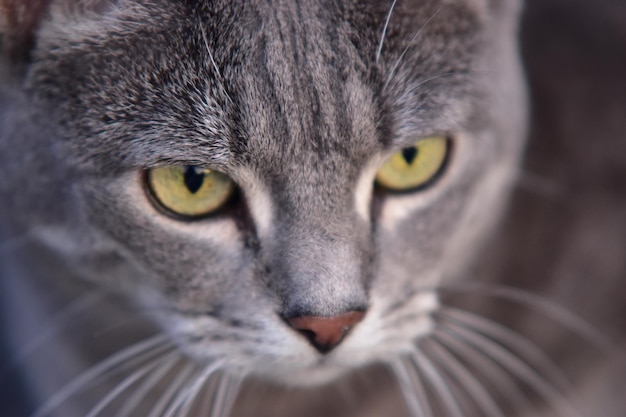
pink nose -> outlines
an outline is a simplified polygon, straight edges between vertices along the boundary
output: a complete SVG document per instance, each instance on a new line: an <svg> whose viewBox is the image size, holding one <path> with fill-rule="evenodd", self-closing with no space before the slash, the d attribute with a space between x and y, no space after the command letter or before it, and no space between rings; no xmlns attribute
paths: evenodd
<svg viewBox="0 0 626 417"><path fill-rule="evenodd" d="M352 311L341 315L333 317L306 316L294 317L287 320L290 325L295 329L306 336L316 349L322 353L326 353L339 344L345 335L352 327L363 319L365 313L358 311Z"/></svg>

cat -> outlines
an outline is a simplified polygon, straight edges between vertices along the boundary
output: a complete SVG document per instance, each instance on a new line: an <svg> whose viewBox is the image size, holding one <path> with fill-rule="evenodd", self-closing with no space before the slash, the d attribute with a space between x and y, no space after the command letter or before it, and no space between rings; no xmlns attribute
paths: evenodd
<svg viewBox="0 0 626 417"><path fill-rule="evenodd" d="M5 401L11 415L56 416L427 416L618 416L624 413L624 297L620 297L624 272L623 180L615 179L613 193L604 192L604 172L623 173L623 157L587 170L594 180L571 189L567 175L552 171L554 160L533 159L533 147L550 146L535 138L561 134L535 106L527 163L520 170L528 129L528 94L519 53L518 28L522 2L514 0L211 1L207 0L4 0L3 7L2 135L0 141L0 243L5 369L16 397ZM549 107L552 90L534 82L542 67L528 59L531 93ZM521 46L549 50L550 39ZM529 4L528 16L542 7Z"/></svg>

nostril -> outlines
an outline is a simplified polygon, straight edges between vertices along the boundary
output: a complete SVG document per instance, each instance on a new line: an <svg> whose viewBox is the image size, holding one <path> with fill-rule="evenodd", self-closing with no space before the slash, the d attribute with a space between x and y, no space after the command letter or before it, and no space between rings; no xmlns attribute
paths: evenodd
<svg viewBox="0 0 626 417"><path fill-rule="evenodd" d="M306 337L316 349L322 353L326 353L331 350L341 342L346 334L359 322L363 319L365 313L360 311L352 311L341 315L332 317L308 316L304 316L294 317L287 320L290 326Z"/></svg>
<svg viewBox="0 0 626 417"><path fill-rule="evenodd" d="M315 345L316 334L313 330L296 329L298 332L299 333L305 337L311 344Z"/></svg>

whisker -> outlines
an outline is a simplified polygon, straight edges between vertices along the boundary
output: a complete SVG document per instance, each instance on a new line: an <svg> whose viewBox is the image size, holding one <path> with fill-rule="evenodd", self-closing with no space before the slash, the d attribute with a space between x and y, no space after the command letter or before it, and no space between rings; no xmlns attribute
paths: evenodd
<svg viewBox="0 0 626 417"><path fill-rule="evenodd" d="M191 385L184 395L182 401L178 407L178 412L176 413L176 417L187 417L190 412L192 407L204 385L205 385L207 381L205 378L203 381L200 375ZM194 386L198 386L195 389ZM194 390L191 393L190 390Z"/></svg>
<svg viewBox="0 0 626 417"><path fill-rule="evenodd" d="M531 365L536 369L541 369L546 376L562 390L567 390L572 388L573 384L569 379L547 354L525 337L494 321L469 312L449 307L444 307L437 313L445 319L455 321L460 324L477 330L490 337L498 342L509 350L517 350L521 352L521 356Z"/></svg>
<svg viewBox="0 0 626 417"><path fill-rule="evenodd" d="M408 91L406 91L405 95L409 95L415 93L419 88L432 81L434 81L438 79L461 74L461 72L457 71L451 71L453 72L442 73L432 76L423 80L422 80L415 85L411 87Z"/></svg>
<svg viewBox="0 0 626 417"><path fill-rule="evenodd" d="M509 399L516 410L534 410L531 402L520 389L510 376L497 366L493 359L476 349L471 345L464 343L458 339L440 331L436 331L433 338L447 348L464 358L469 363L473 364L482 371L482 375L503 393ZM529 412L528 415L536 415L536 412Z"/></svg>
<svg viewBox="0 0 626 417"><path fill-rule="evenodd" d="M576 334L585 340L597 349L604 353L608 353L613 350L613 343L601 332L597 330L587 322L570 311L548 299L521 289L503 286L501 285L493 286L477 283L466 283L462 284L447 285L438 287L440 292L459 292L470 293L502 299L519 303L526 306L535 308L539 312L552 319Z"/></svg>
<svg viewBox="0 0 626 417"><path fill-rule="evenodd" d="M114 369L116 366L134 358L140 360L144 360L160 348L164 347L168 340L167 336L160 334L139 342L128 347L90 368L66 384L61 390L56 393L37 410L33 413L31 417L42 417L48 414L82 388L103 375L108 371Z"/></svg>
<svg viewBox="0 0 626 417"><path fill-rule="evenodd" d="M188 393L191 386L196 382L199 375L196 373L192 372L192 376L190 376L186 382L182 385L163 413L158 415L158 417L171 417L176 414L180 415L181 409L185 402Z"/></svg>
<svg viewBox="0 0 626 417"><path fill-rule="evenodd" d="M35 350L64 327L68 325L73 321L80 318L79 313L89 308L101 298L102 294L98 292L91 292L80 296L73 300L60 311L54 315L42 326L44 330L24 346L16 356L0 372L0 380L4 379L8 373L23 361Z"/></svg>
<svg viewBox="0 0 626 417"><path fill-rule="evenodd" d="M213 57L206 35L204 28L202 25L202 21L199 19L200 32L201 32L204 43L211 62L216 74L218 78L217 78L220 88L228 100L229 100L232 105L233 101L225 88L222 75Z"/></svg>
<svg viewBox="0 0 626 417"><path fill-rule="evenodd" d="M431 339L431 343L430 347L433 352L443 367L447 369L466 391L484 413L490 417L505 417L504 414L493 398L479 381L438 341Z"/></svg>
<svg viewBox="0 0 626 417"><path fill-rule="evenodd" d="M223 377L220 378L214 398L211 414L211 417L217 417L221 416L222 412L222 405L227 394L228 390L228 383L226 374L221 376Z"/></svg>
<svg viewBox="0 0 626 417"><path fill-rule="evenodd" d="M562 185L558 183L558 181L548 178L543 177L540 175L527 171L522 171L518 177L515 186L526 191L528 191L542 197L552 199L558 199L564 192Z"/></svg>
<svg viewBox="0 0 626 417"><path fill-rule="evenodd" d="M380 56L381 55L384 43L384 40L386 36L388 27L390 20L391 17L396 4L397 0L393 0L392 4L388 13L386 19L381 36L380 42L377 50L376 55L375 62L378 63Z"/></svg>
<svg viewBox="0 0 626 417"><path fill-rule="evenodd" d="M439 13L443 9L440 6L433 14L426 22L426 23L421 26L412 37L403 51L394 64L386 79L385 83L382 90L386 90L387 87L399 65L404 57L406 53L410 48L413 43L417 38L427 27L431 22Z"/></svg>
<svg viewBox="0 0 626 417"><path fill-rule="evenodd" d="M204 367L204 368L199 375L191 380L184 391L180 392L176 399L173 401L165 415L165 417L173 417L178 410L178 415L184 416L187 414L203 384L207 381L207 379L216 372L223 363L220 361L216 361Z"/></svg>
<svg viewBox="0 0 626 417"><path fill-rule="evenodd" d="M116 417L129 417L134 409L135 409L152 389L160 382L162 382L163 378L168 374L180 359L180 355L174 354L174 357L154 372L135 392L125 403L120 410L116 413Z"/></svg>
<svg viewBox="0 0 626 417"><path fill-rule="evenodd" d="M117 385L117 386L100 400L85 417L95 417L98 415L120 395L136 382L150 371L153 370L164 362L170 359L176 354L174 353L158 359L134 372Z"/></svg>
<svg viewBox="0 0 626 417"><path fill-rule="evenodd" d="M418 368L422 370L429 381L442 400L444 405L453 417L464 417L464 414L461 410L450 388L443 377L441 373L419 348L417 345L415 349L411 354L411 357Z"/></svg>
<svg viewBox="0 0 626 417"><path fill-rule="evenodd" d="M138 315L135 315L130 317L126 317L111 324L99 331L93 333L92 338L95 339L104 337L108 337L109 333L114 332L122 328L130 326L136 326L138 322L142 324L146 323L145 310Z"/></svg>
<svg viewBox="0 0 626 417"><path fill-rule="evenodd" d="M215 378L210 378L205 384L202 389L202 393L201 400L200 404L196 407L194 417L197 415L206 416L210 416L214 405L214 398L219 386L221 379L217 374Z"/></svg>
<svg viewBox="0 0 626 417"><path fill-rule="evenodd" d="M238 396L241 385L245 376L239 375L234 376L229 376L230 382L225 396L219 409L218 417L228 417L231 413L234 405Z"/></svg>
<svg viewBox="0 0 626 417"><path fill-rule="evenodd" d="M164 410L180 389L182 389L193 373L194 368L192 364L188 363L179 371L176 377L160 397L151 410L148 417L159 417L163 415Z"/></svg>
<svg viewBox="0 0 626 417"><path fill-rule="evenodd" d="M427 393L423 386L421 378L417 368L411 360L407 358L405 361L405 364L411 381L412 381L418 399L422 401L424 412L427 417L432 417L434 416ZM406 362L410 362L408 363L412 366L407 366Z"/></svg>
<svg viewBox="0 0 626 417"><path fill-rule="evenodd" d="M404 397L410 412L413 417L432 417L432 412L428 414L422 407L422 404L426 405L426 401L421 399L419 389L423 394L423 388L418 378L417 381L410 376L407 365L400 359L394 361L390 361L388 364L393 373L398 379L399 385ZM411 389L411 388L415 388L415 392ZM416 381L418 388L416 389Z"/></svg>
<svg viewBox="0 0 626 417"><path fill-rule="evenodd" d="M563 395L547 380L528 365L515 356L509 351L476 332L465 328L452 322L447 322L443 328L443 331L449 331L453 334L464 339L478 348L483 350L492 357L499 363L528 384L557 408L560 413L565 417L581 417L579 413L571 406Z"/></svg>

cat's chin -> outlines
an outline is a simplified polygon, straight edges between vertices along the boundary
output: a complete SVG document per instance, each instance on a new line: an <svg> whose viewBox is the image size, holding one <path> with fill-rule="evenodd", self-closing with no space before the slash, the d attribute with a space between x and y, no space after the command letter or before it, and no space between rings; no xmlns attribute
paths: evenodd
<svg viewBox="0 0 626 417"><path fill-rule="evenodd" d="M269 380L277 384L294 387L301 387L305 388L326 385L332 383L354 371L355 368L348 366L339 366L335 364L323 365L315 366L305 369L299 369L290 371L286 370L278 370L271 372L267 372L267 370L251 373L257 378Z"/></svg>
<svg viewBox="0 0 626 417"><path fill-rule="evenodd" d="M280 362L274 366L266 366L266 364L260 364L252 369L248 368L248 372L243 372L257 379L270 381L277 384L297 388L311 388L334 383L341 379L345 378L354 373L373 366L389 363L395 358L402 355L398 351L395 355L391 352L387 352L379 356L366 355L362 356L357 354L351 355L351 360L347 362L340 357L332 356L322 356L307 366L293 366L293 363L280 365ZM392 347L390 350L395 351Z"/></svg>

